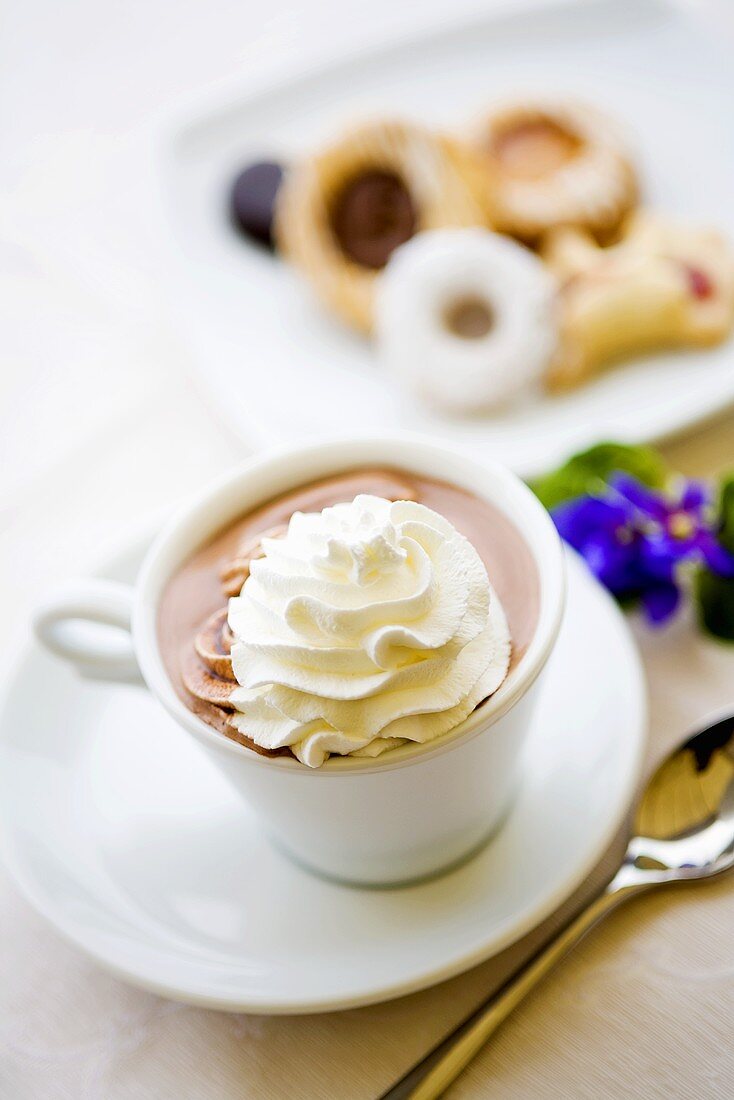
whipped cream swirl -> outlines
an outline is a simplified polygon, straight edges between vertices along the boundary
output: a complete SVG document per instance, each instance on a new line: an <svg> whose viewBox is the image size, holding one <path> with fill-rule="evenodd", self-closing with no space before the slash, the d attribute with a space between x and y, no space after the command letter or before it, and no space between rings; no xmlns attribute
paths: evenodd
<svg viewBox="0 0 734 1100"><path fill-rule="evenodd" d="M374 757L407 741L427 742L451 730L498 688L508 673L511 643L505 615L477 551L446 519L421 504L360 494L350 503L334 505L318 513L294 513L283 538L262 540L263 557L253 561L240 595L229 601L229 625L233 636L232 667L239 686L231 692L232 724L266 750L288 747L303 764L318 768L331 753Z"/></svg>

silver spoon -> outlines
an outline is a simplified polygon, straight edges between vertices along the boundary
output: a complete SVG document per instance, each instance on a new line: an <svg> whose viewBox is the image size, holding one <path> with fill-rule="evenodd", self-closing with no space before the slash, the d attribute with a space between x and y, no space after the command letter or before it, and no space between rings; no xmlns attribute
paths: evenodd
<svg viewBox="0 0 734 1100"><path fill-rule="evenodd" d="M668 756L651 776L637 809L633 833L620 868L602 892L551 941L521 967L507 982L384 1094L380 1100L431 1100L442 1095L506 1018L558 961L574 947L588 930L622 902L656 886L706 879L734 867L734 716L728 716L700 731Z"/></svg>

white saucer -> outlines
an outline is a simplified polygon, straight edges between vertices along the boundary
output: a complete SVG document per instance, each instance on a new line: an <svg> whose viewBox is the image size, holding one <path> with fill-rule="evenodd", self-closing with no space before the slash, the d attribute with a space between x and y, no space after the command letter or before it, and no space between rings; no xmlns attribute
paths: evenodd
<svg viewBox="0 0 734 1100"><path fill-rule="evenodd" d="M299 1013L357 1006L405 994L456 974L502 949L550 913L584 878L611 839L631 799L638 774L646 720L645 688L639 658L620 612L574 556L569 554L569 605L529 745L525 783L508 821L493 842L467 864L437 880L404 889L368 890L345 887L313 877L271 847L248 808L237 800L197 747L142 689L82 683L63 663L30 647L12 679L0 720L0 823L7 861L25 895L64 935L117 975L166 996L219 1008L264 1013ZM103 572L123 580L133 578L144 547L136 545Z"/></svg>

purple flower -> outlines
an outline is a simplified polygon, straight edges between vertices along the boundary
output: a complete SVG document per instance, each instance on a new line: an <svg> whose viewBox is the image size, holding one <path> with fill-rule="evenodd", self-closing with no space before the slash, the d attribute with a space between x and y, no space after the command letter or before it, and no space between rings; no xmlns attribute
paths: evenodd
<svg viewBox="0 0 734 1100"><path fill-rule="evenodd" d="M719 576L734 577L734 558L717 540L715 511L708 488L700 482L684 481L672 492L655 491L626 473L613 474L601 495L586 495L561 505L551 512L561 537L581 553L596 576L622 602L640 602L652 624L662 623L671 617L679 606L686 569L702 563Z"/></svg>

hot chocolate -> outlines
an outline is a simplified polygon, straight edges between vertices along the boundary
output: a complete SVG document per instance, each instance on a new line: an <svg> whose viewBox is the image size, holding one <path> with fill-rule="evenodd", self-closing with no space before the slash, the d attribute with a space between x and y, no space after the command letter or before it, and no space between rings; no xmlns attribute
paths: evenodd
<svg viewBox="0 0 734 1100"><path fill-rule="evenodd" d="M331 753L376 756L408 740L425 741L450 730L494 692L528 648L538 619L539 583L534 561L520 533L499 509L457 486L405 472L387 469L361 469L300 487L236 519L193 555L170 579L159 604L158 639L165 666L179 696L193 712L225 735L264 755L292 755L316 767Z"/></svg>

